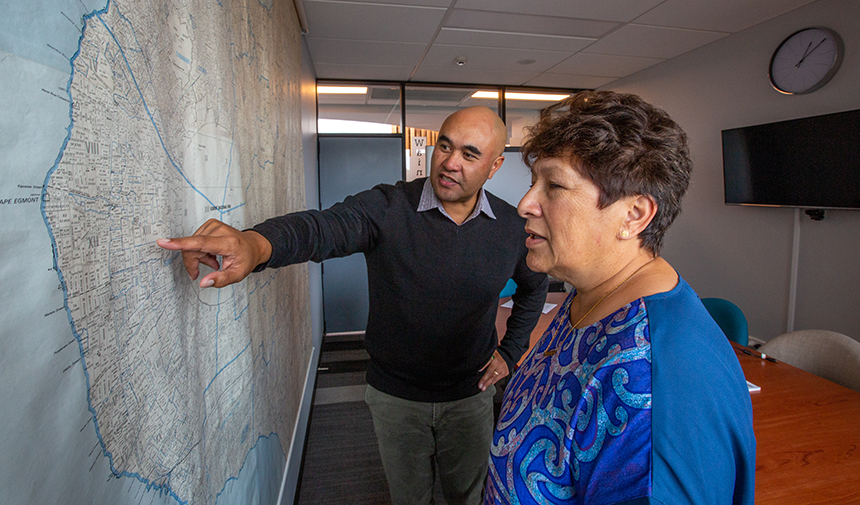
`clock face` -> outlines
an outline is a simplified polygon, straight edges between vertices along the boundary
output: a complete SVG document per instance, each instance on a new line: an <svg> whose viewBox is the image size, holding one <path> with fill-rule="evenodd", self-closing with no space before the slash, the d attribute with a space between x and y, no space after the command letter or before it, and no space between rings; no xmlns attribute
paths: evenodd
<svg viewBox="0 0 860 505"><path fill-rule="evenodd" d="M839 68L842 58L843 46L841 38L834 31L824 28L807 28L792 34L776 49L770 63L770 79L774 88L785 94L800 94L812 92L826 84Z"/></svg>

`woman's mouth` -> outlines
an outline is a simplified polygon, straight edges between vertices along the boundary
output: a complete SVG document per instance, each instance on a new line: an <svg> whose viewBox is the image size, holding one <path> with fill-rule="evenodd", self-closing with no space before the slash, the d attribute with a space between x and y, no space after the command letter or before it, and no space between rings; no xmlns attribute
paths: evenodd
<svg viewBox="0 0 860 505"><path fill-rule="evenodd" d="M531 247L537 245L546 241L545 237L537 234L529 230L525 230L528 234L526 241L526 246Z"/></svg>

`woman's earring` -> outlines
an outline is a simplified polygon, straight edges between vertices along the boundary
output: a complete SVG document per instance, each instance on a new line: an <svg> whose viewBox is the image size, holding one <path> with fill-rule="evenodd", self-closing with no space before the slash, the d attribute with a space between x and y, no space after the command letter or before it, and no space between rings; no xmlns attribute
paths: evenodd
<svg viewBox="0 0 860 505"><path fill-rule="evenodd" d="M624 239L628 239L630 235L629 231L627 230L622 230L621 233L621 238Z"/></svg>

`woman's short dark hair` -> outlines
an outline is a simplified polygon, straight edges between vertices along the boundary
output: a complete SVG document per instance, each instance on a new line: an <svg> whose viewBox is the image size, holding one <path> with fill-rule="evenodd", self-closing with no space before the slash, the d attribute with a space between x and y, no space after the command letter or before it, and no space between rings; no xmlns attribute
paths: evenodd
<svg viewBox="0 0 860 505"><path fill-rule="evenodd" d="M624 197L642 195L650 196L656 201L657 211L653 220L639 236L641 246L656 256L661 250L665 231L681 211L680 201L688 188L692 166L686 135L665 111L649 104L636 95L602 91L582 91L541 111L539 122L527 130L527 138L521 150L525 163L530 167L540 158L563 158L597 186L600 193L598 207L603 209ZM579 165L572 162L575 157L582 161Z"/></svg>

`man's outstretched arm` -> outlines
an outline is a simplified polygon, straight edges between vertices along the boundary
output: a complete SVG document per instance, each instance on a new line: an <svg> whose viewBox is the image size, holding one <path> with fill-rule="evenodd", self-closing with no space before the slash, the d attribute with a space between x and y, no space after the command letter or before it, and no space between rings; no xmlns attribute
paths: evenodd
<svg viewBox="0 0 860 505"><path fill-rule="evenodd" d="M264 236L252 230L241 231L214 219L208 219L192 236L157 240L157 244L165 249L182 251L183 262L188 273L192 280L196 280L199 275L199 264L204 264L215 270L202 278L199 283L201 288L214 287L220 288L241 281L251 273L258 265L266 263L272 255L272 245ZM220 266L217 256L223 257Z"/></svg>

